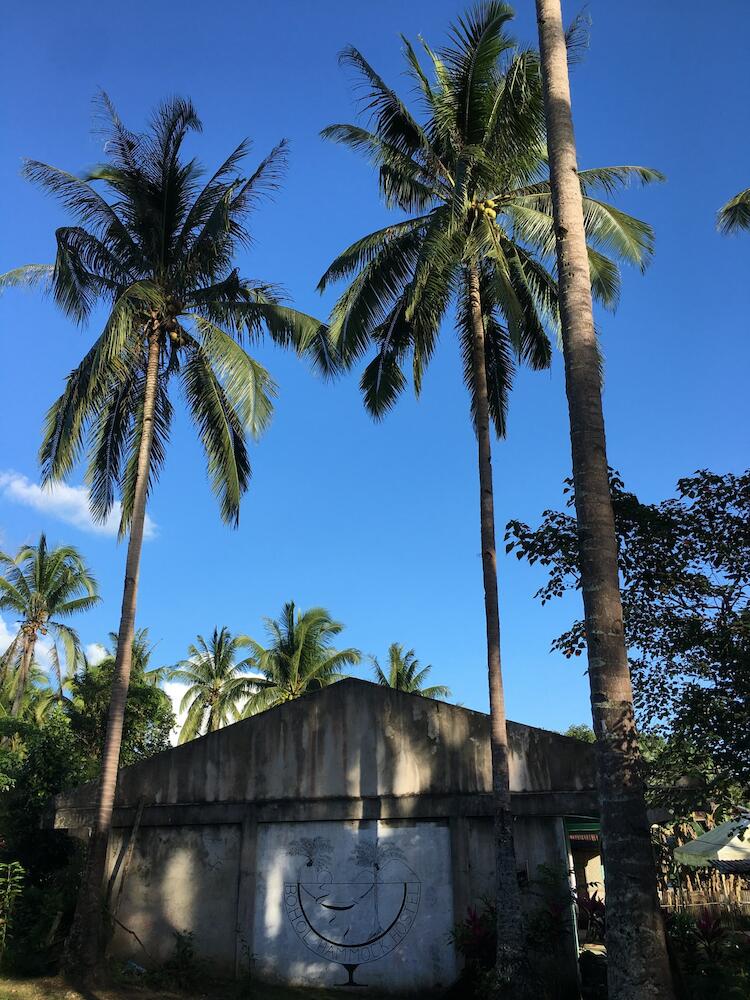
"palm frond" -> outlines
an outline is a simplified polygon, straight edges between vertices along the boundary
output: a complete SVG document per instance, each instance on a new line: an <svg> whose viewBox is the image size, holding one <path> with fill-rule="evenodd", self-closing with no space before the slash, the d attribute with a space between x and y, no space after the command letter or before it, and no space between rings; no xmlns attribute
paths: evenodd
<svg viewBox="0 0 750 1000"><path fill-rule="evenodd" d="M721 233L727 234L742 229L750 229L750 187L740 192L728 201L719 211L717 218L717 226Z"/></svg>
<svg viewBox="0 0 750 1000"><path fill-rule="evenodd" d="M190 412L197 428L206 454L209 478L213 492L218 496L222 520L234 525L238 523L241 498L248 486L251 473L249 458L245 442L243 421L224 389L204 349L196 341L181 371L181 378Z"/></svg>

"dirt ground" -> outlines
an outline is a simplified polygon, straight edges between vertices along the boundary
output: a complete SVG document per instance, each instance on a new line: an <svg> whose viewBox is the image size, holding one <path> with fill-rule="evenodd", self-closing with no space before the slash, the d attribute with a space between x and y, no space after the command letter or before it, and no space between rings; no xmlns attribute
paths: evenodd
<svg viewBox="0 0 750 1000"><path fill-rule="evenodd" d="M235 984L219 985L205 988L193 993L166 991L157 991L144 987L98 987L80 992L72 988L58 978L22 979L10 979L0 976L0 1000L332 1000L341 997L341 991L313 990L298 990L260 985L248 985L241 989Z"/></svg>

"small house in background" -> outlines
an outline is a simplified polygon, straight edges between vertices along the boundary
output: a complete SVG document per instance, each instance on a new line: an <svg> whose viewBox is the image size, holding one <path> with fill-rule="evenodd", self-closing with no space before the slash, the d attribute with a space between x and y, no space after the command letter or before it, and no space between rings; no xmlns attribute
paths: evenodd
<svg viewBox="0 0 750 1000"><path fill-rule="evenodd" d="M168 959L178 933L191 932L197 955L221 975L241 975L249 962L259 978L309 986L358 984L386 991L424 990L448 986L457 977L460 959L451 940L452 929L482 897L495 895L489 716L351 678L160 754L119 773L109 858L110 910L116 918L111 954L147 965ZM545 905L538 873L559 875L566 900L571 869L579 883L600 881L593 746L544 730L509 722L510 770L517 866L528 909ZM50 823L75 835L86 836L94 814L95 786L87 785L56 797ZM575 926L572 903L564 918L563 962L574 993L577 976Z"/></svg>
<svg viewBox="0 0 750 1000"><path fill-rule="evenodd" d="M676 848L674 852L675 862L695 868L710 867L724 874L746 874L750 872L750 809L738 809L738 816L717 826L698 837Z"/></svg>

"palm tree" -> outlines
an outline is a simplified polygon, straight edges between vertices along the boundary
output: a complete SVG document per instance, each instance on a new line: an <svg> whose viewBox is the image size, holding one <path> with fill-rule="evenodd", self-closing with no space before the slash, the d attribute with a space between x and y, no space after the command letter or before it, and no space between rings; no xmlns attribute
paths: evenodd
<svg viewBox="0 0 750 1000"><path fill-rule="evenodd" d="M144 682L152 686L157 687L163 682L171 678L172 668L165 666L150 668L149 664L156 644L150 643L148 627L136 629L132 640L131 655L131 677L137 677ZM118 639L117 633L109 632L109 639L111 647L97 666L108 665L114 666L117 657Z"/></svg>
<svg viewBox="0 0 750 1000"><path fill-rule="evenodd" d="M577 162L560 0L536 0L546 110L553 207L556 232L563 348L571 434L574 495L578 527L580 566L597 763L603 846L607 875L607 939L609 995L614 1000L640 1000L646 996L666 1000L674 995L658 898L634 718L632 688L625 642L619 586L617 540L610 496L596 331L593 318L590 274L586 252L586 209L577 180Z"/></svg>
<svg viewBox="0 0 750 1000"><path fill-rule="evenodd" d="M0 610L9 611L18 616L18 631L0 660L0 684L8 673L14 674L11 714L16 717L20 713L32 670L38 637L49 634L54 641L52 659L62 694L62 671L57 642L62 646L69 664L75 663L80 655L80 643L76 631L62 620L91 608L99 601L96 589L96 583L79 552L71 546L48 547L45 535L41 533L38 545L23 545L13 557L0 551Z"/></svg>
<svg viewBox="0 0 750 1000"><path fill-rule="evenodd" d="M254 640L249 640L251 652L247 662L257 676L239 680L236 687L238 697L247 697L242 717L256 714L312 691L325 687L344 678L341 668L361 662L361 653L352 647L340 651L332 648L333 639L342 632L344 625L333 620L327 610L317 607L301 612L292 601L285 603L277 620L265 618L266 628L270 643L266 648Z"/></svg>
<svg viewBox="0 0 750 1000"><path fill-rule="evenodd" d="M517 49L504 30L513 10L502 2L481 3L451 27L450 44L437 54L424 44L429 72L424 69L411 43L404 41L408 68L421 98L413 114L356 48L346 49L341 58L363 77L370 127L341 124L328 127L322 134L364 153L378 170L380 191L387 205L408 216L355 242L334 261L320 281L321 290L340 278L352 279L331 313L330 336L343 365L352 365L374 344L375 353L360 379L365 405L375 418L382 418L407 384L404 368L411 363L415 391L419 393L425 368L436 347L440 324L452 303L478 445L480 518L489 678L497 883L498 965L513 970L522 951L520 902L512 837L505 711L502 685L490 428L503 437L515 360L541 370L551 363L550 332L558 323L557 282L554 270L554 229L546 160L543 107L537 55ZM643 266L652 250L652 229L594 196L598 188L608 194L634 177L646 183L661 176L647 168L622 166L583 171L579 175L585 194L589 264L594 290L604 305L615 306L620 276L613 255Z"/></svg>
<svg viewBox="0 0 750 1000"><path fill-rule="evenodd" d="M382 669L376 657L370 657L377 682L383 686L433 699L448 699L451 693L448 687L441 685L422 687L432 668L431 664L422 668L412 648L406 652L401 644L394 643L389 646L388 653L389 663L387 675Z"/></svg>
<svg viewBox="0 0 750 1000"><path fill-rule="evenodd" d="M16 718L21 721L30 721L37 725L41 725L52 706L57 700L55 693L51 688L49 676L39 664L34 661L30 668L21 702L14 714L13 709L17 702L16 695L16 687L18 680L18 674L6 674L0 687L0 719Z"/></svg>
<svg viewBox="0 0 750 1000"><path fill-rule="evenodd" d="M102 334L67 379L66 388L50 410L40 454L44 481L65 478L86 445L92 513L102 519L110 513L118 491L122 502L121 533L129 533L116 663L95 818L68 954L69 964L85 974L97 964L100 951L101 895L129 679L146 502L165 460L173 412L169 389L178 381L205 452L209 477L224 521L235 526L251 473L246 436L260 433L269 420L275 387L266 370L246 353L242 345L267 330L276 342L309 351L325 366L327 355L324 327L310 317L282 305L272 284L242 278L232 261L238 248L250 242L246 217L262 196L278 186L286 155L283 141L249 175L240 172L250 144L243 140L204 184L199 161L180 156L186 136L203 128L191 101L175 97L157 108L146 133L135 133L124 126L106 95L101 96L106 161L81 177L38 161L27 161L24 175L60 199L78 223L56 231L57 254L54 266L30 265L5 275L4 285L45 283L67 316L84 323L97 303L109 310Z"/></svg>
<svg viewBox="0 0 750 1000"><path fill-rule="evenodd" d="M213 732L239 717L238 708L239 699L237 680L244 679L243 672L247 669L248 661L236 662L238 650L249 645L248 637L239 635L233 636L228 628L214 629L212 638L208 642L199 634L195 643L188 647L188 656L169 672L170 679L189 685L180 704L180 713L187 712L179 737L180 744L192 739L205 732Z"/></svg>
<svg viewBox="0 0 750 1000"><path fill-rule="evenodd" d="M726 234L743 229L750 229L750 187L740 192L732 198L719 210L717 222L719 230Z"/></svg>

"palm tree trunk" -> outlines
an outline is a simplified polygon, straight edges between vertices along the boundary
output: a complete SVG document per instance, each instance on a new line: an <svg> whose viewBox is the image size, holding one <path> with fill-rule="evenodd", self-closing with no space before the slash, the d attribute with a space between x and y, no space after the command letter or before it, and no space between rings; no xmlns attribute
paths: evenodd
<svg viewBox="0 0 750 1000"><path fill-rule="evenodd" d="M24 633L22 653L19 665L11 713L12 717L16 718L20 715L34 657L36 638L36 629L24 629Z"/></svg>
<svg viewBox="0 0 750 1000"><path fill-rule="evenodd" d="M144 531L145 513L153 434L153 425L160 355L160 330L155 324L148 334L148 359L144 393L142 434L139 448L133 509L126 561L125 577L116 655L98 790L95 824L90 837L86 865L78 899L75 917L67 945L66 962L71 971L87 975L99 964L102 948L102 910L107 848L116 789L118 767L131 666L140 561Z"/></svg>
<svg viewBox="0 0 750 1000"><path fill-rule="evenodd" d="M543 78L556 239L566 385L570 419L573 471L593 720L595 729L602 836L606 875L608 975L610 1000L665 1000L673 995L663 924L656 892L656 876L646 811L619 588L617 545L609 485L596 336L594 326L582 203L572 119L566 48L559 0L536 0Z"/></svg>
<svg viewBox="0 0 750 1000"><path fill-rule="evenodd" d="M510 795L507 734L501 664L499 614L489 407L485 355L485 334L478 271L474 265L469 269L469 288L473 334L472 351L480 491L481 541L485 605L491 731L492 790L493 794L496 878L498 969L514 976L522 955L523 945L520 893L517 878L513 838L513 819L510 807Z"/></svg>

